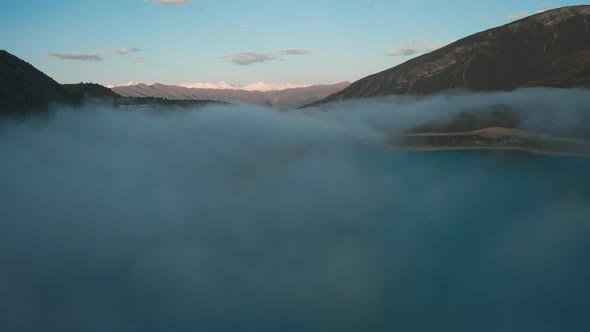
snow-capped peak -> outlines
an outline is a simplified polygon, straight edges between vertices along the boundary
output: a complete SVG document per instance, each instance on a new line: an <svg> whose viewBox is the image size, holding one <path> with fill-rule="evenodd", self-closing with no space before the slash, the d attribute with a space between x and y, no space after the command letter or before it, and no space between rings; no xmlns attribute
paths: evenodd
<svg viewBox="0 0 590 332"><path fill-rule="evenodd" d="M231 84L223 81L219 81L221 82L213 83L206 83L202 82L192 83L188 83L180 84L179 86L188 88L203 89L224 89L235 90L240 89L234 85Z"/></svg>
<svg viewBox="0 0 590 332"><path fill-rule="evenodd" d="M263 81L242 85L233 84L223 81L215 83L200 82L192 83L187 83L179 84L178 86L187 88L202 89L229 90L258 91L264 92L271 91L276 91L288 89L310 87L310 84L275 83L268 83ZM110 85L106 85L108 88L125 87L143 85L151 86L155 83L144 83L135 81L131 81L124 84Z"/></svg>
<svg viewBox="0 0 590 332"><path fill-rule="evenodd" d="M276 91L295 88L302 88L312 86L308 84L302 84L280 83L268 83L261 81L260 82L249 84L241 87L242 90L251 91Z"/></svg>
<svg viewBox="0 0 590 332"><path fill-rule="evenodd" d="M153 83L146 83L136 81L132 81L122 84L112 84L106 85L104 86L110 89L117 87L124 87L140 85L142 84L147 85L149 86L155 84Z"/></svg>

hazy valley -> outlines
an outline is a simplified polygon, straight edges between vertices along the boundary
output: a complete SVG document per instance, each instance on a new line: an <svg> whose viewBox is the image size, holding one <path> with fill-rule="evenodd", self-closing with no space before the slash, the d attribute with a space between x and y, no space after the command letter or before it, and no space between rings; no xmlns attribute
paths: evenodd
<svg viewBox="0 0 590 332"><path fill-rule="evenodd" d="M352 83L317 85L288 83L239 86L227 83L163 84L135 83L108 88L96 83L61 84L35 67L60 70L59 75L74 75L110 68L172 73L186 50L191 60L200 56L208 34L221 38L239 35L234 44L259 45L267 34L236 34L235 22L211 2L174 0L116 3L127 15L121 31L114 38L134 36L133 16L150 15L151 39L157 40L145 47L128 47L85 53L49 53L35 66L4 50L0 55L0 331L20 332L305 331L417 331L461 331L588 332L590 235L590 6L573 6L521 14L522 19L440 46L412 44L390 54L424 54ZM183 70L222 72L227 67L241 75L267 74L273 70L304 78L303 62L322 74L344 61L343 71L376 59L343 57L321 63L323 50L282 47L294 32L288 29L274 48L259 52L228 53L203 64L193 63ZM346 14L353 18L371 17L338 34L343 26L317 25L350 5L302 4L296 6L324 13L319 22L309 15L309 24L317 35L300 33L306 38L354 52L378 37L352 38L372 24L385 24L377 18L391 3L370 4ZM280 2L262 11L260 5L237 7L232 14L257 17L262 26L270 13L302 30L295 7L277 13L276 9L294 5ZM80 3L86 19L99 9L113 14L112 2ZM433 2L402 2L387 14L419 8L430 13ZM209 14L228 26L202 30ZM197 49L181 36L200 37ZM172 58L164 56L171 44L179 49ZM93 31L91 22L77 25L81 31ZM239 29L258 29L255 24L242 24ZM107 36L97 33L96 44ZM42 24L47 30L60 24Z"/></svg>

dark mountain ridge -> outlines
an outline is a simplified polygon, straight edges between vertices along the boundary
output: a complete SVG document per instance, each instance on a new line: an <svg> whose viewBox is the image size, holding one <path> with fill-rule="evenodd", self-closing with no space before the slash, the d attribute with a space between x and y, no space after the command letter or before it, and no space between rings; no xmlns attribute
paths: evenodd
<svg viewBox="0 0 590 332"><path fill-rule="evenodd" d="M30 64L3 50L0 50L0 115L20 115L46 112L51 104L78 105L89 99L101 99L111 103L115 106L124 108L161 107L197 107L219 102L207 99L195 100L173 100L160 98L144 97L128 98L120 95L110 89L98 84L92 83L67 84L61 85L45 74Z"/></svg>
<svg viewBox="0 0 590 332"><path fill-rule="evenodd" d="M550 10L506 25L472 35L432 52L410 60L398 66L364 78L319 102L321 103L351 99L393 95L427 95L451 89L465 89L475 91L487 91L512 90L522 87L590 87L590 6L584 5Z"/></svg>
<svg viewBox="0 0 590 332"><path fill-rule="evenodd" d="M54 102L59 103L70 103L75 102L75 98L61 85L30 64L3 50L0 50L0 114L5 113L15 113L35 111L40 111L46 109L50 103Z"/></svg>
<svg viewBox="0 0 590 332"><path fill-rule="evenodd" d="M117 98L122 97L110 89L99 84L93 83L79 83L77 84L64 84L63 86L69 94L74 96L86 98Z"/></svg>

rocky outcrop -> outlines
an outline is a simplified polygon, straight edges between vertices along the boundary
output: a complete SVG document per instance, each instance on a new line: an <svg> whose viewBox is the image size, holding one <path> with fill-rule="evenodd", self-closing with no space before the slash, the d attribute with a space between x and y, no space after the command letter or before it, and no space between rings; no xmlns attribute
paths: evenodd
<svg viewBox="0 0 590 332"><path fill-rule="evenodd" d="M470 36L430 53L411 60L398 66L362 79L321 101L325 102L390 95L427 95L450 89L466 89L476 91L512 90L521 87L590 87L590 5L568 7L548 11L493 29Z"/></svg>

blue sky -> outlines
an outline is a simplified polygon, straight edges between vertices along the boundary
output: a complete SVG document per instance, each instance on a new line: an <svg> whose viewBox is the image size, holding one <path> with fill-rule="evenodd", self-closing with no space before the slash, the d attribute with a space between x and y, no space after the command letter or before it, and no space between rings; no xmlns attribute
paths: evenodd
<svg viewBox="0 0 590 332"><path fill-rule="evenodd" d="M331 83L348 80L352 81L399 64L423 52L486 29L507 23L524 13L532 14L540 10L585 3L581 1L565 1L515 0L511 1L435 0L256 0L194 0L175 5L158 3L174 0L0 0L0 47L31 63L61 83L94 82L105 84L118 84L130 81L155 82L170 84L225 81L237 84L243 84L260 81L306 84Z"/></svg>

